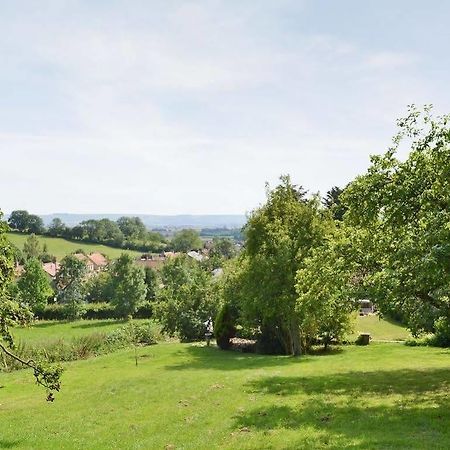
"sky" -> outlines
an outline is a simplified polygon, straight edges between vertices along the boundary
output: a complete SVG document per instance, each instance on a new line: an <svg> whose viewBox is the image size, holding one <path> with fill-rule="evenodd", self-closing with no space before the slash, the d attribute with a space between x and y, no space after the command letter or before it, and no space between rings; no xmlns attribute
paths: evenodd
<svg viewBox="0 0 450 450"><path fill-rule="evenodd" d="M370 155L385 152L396 129L396 119L405 115L408 104L434 104L436 114L450 112L449 1L372 0L226 0L184 1L166 0L0 1L0 210L24 209L40 214L57 212L147 214L243 214L257 207L265 198L265 181L274 186L282 173L311 192L324 193L334 185L343 186L367 169Z"/></svg>

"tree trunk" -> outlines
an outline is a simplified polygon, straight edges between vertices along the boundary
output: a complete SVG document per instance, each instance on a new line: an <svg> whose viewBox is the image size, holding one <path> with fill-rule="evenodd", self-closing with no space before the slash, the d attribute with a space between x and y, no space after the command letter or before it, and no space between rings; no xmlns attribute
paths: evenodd
<svg viewBox="0 0 450 450"><path fill-rule="evenodd" d="M296 319L291 319L290 333L291 339L291 353L293 356L297 356L301 355L301 347L300 332L298 323Z"/></svg>

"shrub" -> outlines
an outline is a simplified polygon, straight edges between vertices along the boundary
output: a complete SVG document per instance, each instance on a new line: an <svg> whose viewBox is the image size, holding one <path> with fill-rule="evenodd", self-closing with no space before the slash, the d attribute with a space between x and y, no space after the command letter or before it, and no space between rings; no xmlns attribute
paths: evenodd
<svg viewBox="0 0 450 450"><path fill-rule="evenodd" d="M86 303L82 305L80 313L82 318L90 320L96 320L115 319L120 318L113 304L102 302L104 303ZM37 319L44 320L70 320L71 316L67 310L66 305L56 304L48 304L42 311L38 311L35 315ZM152 306L150 302L144 302L138 309L134 315L135 318L144 319L149 319L152 315Z"/></svg>
<svg viewBox="0 0 450 450"><path fill-rule="evenodd" d="M32 359L51 363L69 361L84 359L102 354L110 353L116 350L134 345L151 345L157 343L157 338L161 336L153 323L149 322L136 324L134 323L129 323L109 333L94 333L69 340L59 339L46 342L41 342L36 345L31 345L21 341L18 342L15 349L17 355L26 360ZM22 364L11 358L6 355L0 363L1 370L6 371L16 370L23 368Z"/></svg>
<svg viewBox="0 0 450 450"><path fill-rule="evenodd" d="M226 350L230 348L231 344L231 338L235 337L236 333L236 312L230 304L227 303L223 305L216 318L214 327L214 331L216 338L217 344L222 350Z"/></svg>

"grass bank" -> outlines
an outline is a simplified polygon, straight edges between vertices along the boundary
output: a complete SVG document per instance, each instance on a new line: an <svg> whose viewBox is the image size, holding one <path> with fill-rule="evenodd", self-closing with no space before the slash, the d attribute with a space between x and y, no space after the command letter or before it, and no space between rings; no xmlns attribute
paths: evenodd
<svg viewBox="0 0 450 450"><path fill-rule="evenodd" d="M0 447L23 449L97 449L116 448L139 449L345 449L445 449L450 447L449 351L433 348L409 347L399 344L372 344L367 347L350 346L325 354L297 358L223 352L214 347L172 343L138 349L139 366L135 367L134 352L126 350L92 359L65 364L62 390L53 404L45 402L43 392L33 385L31 372L23 371L0 375Z"/></svg>
<svg viewBox="0 0 450 450"><path fill-rule="evenodd" d="M82 248L86 253L99 252L106 255L110 259L116 259L123 253L127 253L133 256L138 256L142 253L135 251L115 248L100 244L96 244L80 242L75 242L63 239L64 238L58 238L43 236L38 236L41 245L47 244L48 253L52 254L59 260L65 256L74 252ZM16 233L7 233L8 240L20 249L23 250L23 244L29 236L28 234Z"/></svg>

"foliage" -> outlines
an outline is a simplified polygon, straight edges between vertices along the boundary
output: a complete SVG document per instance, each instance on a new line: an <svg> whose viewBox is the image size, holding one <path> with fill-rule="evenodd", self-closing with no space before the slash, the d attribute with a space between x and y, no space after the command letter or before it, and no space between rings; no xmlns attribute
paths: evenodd
<svg viewBox="0 0 450 450"><path fill-rule="evenodd" d="M154 324L149 321L136 323L131 322L121 326L115 324L115 328L107 332L100 331L96 331L86 334L69 338L65 336L44 341L33 342L21 341L17 347L17 354L24 360L39 360L43 364L63 362L78 360L105 354L134 345L151 345L157 343L158 333ZM9 371L21 369L23 366L14 359L7 356L0 365L2 371Z"/></svg>
<svg viewBox="0 0 450 450"><path fill-rule="evenodd" d="M245 249L241 258L242 269L238 277L242 292L239 296L241 300L241 312L247 320L253 321L253 325L259 327L262 333L270 335L269 340L261 335L260 342L271 342L275 338L280 344L274 347L281 347L284 354L300 354L299 318L296 309L297 294L295 288L295 279L297 271L312 249L320 244L326 231L330 226L331 219L322 212L317 198L307 199L302 188L292 185L289 176L281 177L281 183L273 190L267 190L267 202L251 214L245 227L246 238ZM273 347L271 343L270 353Z"/></svg>
<svg viewBox="0 0 450 450"><path fill-rule="evenodd" d="M38 216L30 214L24 210L16 210L11 213L8 221L11 228L19 231L27 233L42 234L45 229L42 219Z"/></svg>
<svg viewBox="0 0 450 450"><path fill-rule="evenodd" d="M163 325L163 331L171 335L178 334L183 341L191 341L203 339L205 331L205 323L209 317L215 317L218 305L218 292L209 272L203 269L199 263L185 256L179 256L168 261L161 269L161 279L163 287L158 290L155 306L155 315Z"/></svg>
<svg viewBox="0 0 450 450"><path fill-rule="evenodd" d="M210 253L211 256L217 256L221 257L225 259L230 259L236 255L235 243L231 239L223 237L214 237L212 243L212 247Z"/></svg>
<svg viewBox="0 0 450 450"><path fill-rule="evenodd" d="M62 237L66 235L67 231L68 231L66 226L60 218L54 218L50 224L47 231L48 235L54 237Z"/></svg>
<svg viewBox="0 0 450 450"><path fill-rule="evenodd" d="M20 293L21 300L26 303L33 312L43 309L47 303L48 299L53 295L53 289L52 289L47 275L43 269L39 260L33 258L27 261L24 267L24 272L17 283Z"/></svg>
<svg viewBox="0 0 450 450"><path fill-rule="evenodd" d="M60 268L56 276L55 284L57 291L57 298L58 302L65 305L67 317L72 320L73 320L81 316L83 303L85 298L85 279L87 272L87 268L84 262L72 255L68 255L61 261Z"/></svg>
<svg viewBox="0 0 450 450"><path fill-rule="evenodd" d="M325 197L323 201L324 206L330 211L332 215L335 220L342 221L347 208L342 204L341 200L341 196L344 190L336 186L334 186L327 192Z"/></svg>
<svg viewBox="0 0 450 450"><path fill-rule="evenodd" d="M42 249L40 245L39 240L35 234L31 234L26 240L23 246L23 252L26 258L29 259L33 258L36 259L40 258L40 257L42 253Z"/></svg>
<svg viewBox="0 0 450 450"><path fill-rule="evenodd" d="M13 271L14 255L11 247L8 243L6 237L6 233L8 226L1 220L2 214L0 210L0 349L4 357L9 357L23 365L32 368L36 383L46 388L48 401L54 401L54 392L60 391L60 377L62 373L62 369L58 366L50 366L39 361L21 359L19 356L14 353L15 344L10 330L13 326L26 324L31 320L32 316L30 310L13 299L7 297L7 288L12 278Z"/></svg>
<svg viewBox="0 0 450 450"><path fill-rule="evenodd" d="M104 270L97 273L91 274L86 283L86 292L87 290L86 298L87 302L93 303L102 302L110 302L114 295L113 284L111 274L107 271Z"/></svg>
<svg viewBox="0 0 450 450"><path fill-rule="evenodd" d="M358 244L359 250L368 256L368 266L363 281L372 299L384 313L400 311L403 318L414 334L436 331L438 325L442 331L450 328L444 324L450 322L450 132L448 124L449 117L433 118L428 107L422 113L412 106L407 117L398 121L399 131L393 141L393 145L386 154L372 157L372 162L366 174L358 177L347 187L342 200L348 208L345 218L346 222L355 229L364 231L364 237ZM409 156L404 162L395 157L400 145L410 148Z"/></svg>
<svg viewBox="0 0 450 450"><path fill-rule="evenodd" d="M236 334L236 328L237 312L235 308L231 305L229 303L225 303L219 311L219 312L214 323L214 333L216 338L217 344L222 350L226 350L230 348L231 344L231 340Z"/></svg>
<svg viewBox="0 0 450 450"><path fill-rule="evenodd" d="M117 220L117 224L126 239L136 240L144 239L147 231L145 225L139 217L122 217Z"/></svg>
<svg viewBox="0 0 450 450"><path fill-rule="evenodd" d="M147 290L145 280L144 271L134 263L133 258L126 254L122 254L119 258L113 265L111 271L113 294L111 302L116 308L117 313L122 317L132 316L145 299Z"/></svg>
<svg viewBox="0 0 450 450"><path fill-rule="evenodd" d="M351 252L351 246L352 240L348 238L346 229L336 229L327 235L323 245L313 250L297 274L297 282L296 286L298 295L296 310L299 315L300 327L302 331L302 337L306 346L318 340L326 347L333 341L338 342L351 331L351 312L358 308L358 292L357 275L360 269L357 259Z"/></svg>
<svg viewBox="0 0 450 450"><path fill-rule="evenodd" d="M114 305L110 303L103 303L87 303L80 306L79 315L82 318L91 320L114 319L121 318ZM65 305L57 304L49 304L42 310L37 312L35 316L39 319L48 320L65 320L70 319L70 311L68 311ZM147 319L151 317L153 309L152 304L148 302L144 302L139 307L134 314L133 317L137 319Z"/></svg>
<svg viewBox="0 0 450 450"><path fill-rule="evenodd" d="M155 300L156 296L159 283L159 278L157 273L156 270L150 267L145 267L144 271L145 275L145 282L147 290L146 293L146 299L149 301Z"/></svg>
<svg viewBox="0 0 450 450"><path fill-rule="evenodd" d="M187 252L191 250L197 250L203 247L203 245L198 232L193 229L183 229L175 234L171 242L174 251L179 252Z"/></svg>

